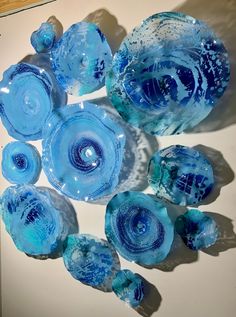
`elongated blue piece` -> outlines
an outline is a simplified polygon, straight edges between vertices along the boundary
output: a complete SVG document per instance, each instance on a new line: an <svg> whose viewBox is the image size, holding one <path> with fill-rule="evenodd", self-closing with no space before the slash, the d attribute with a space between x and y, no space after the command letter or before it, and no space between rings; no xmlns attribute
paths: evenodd
<svg viewBox="0 0 236 317"><path fill-rule="evenodd" d="M61 108L53 113L48 120L43 132L43 151L42 158L43 168L51 184L57 189L66 195L77 200L95 200L109 194L111 194L118 184L119 176L124 153L125 137L123 129L114 121L110 117L106 112L94 104L86 102Z"/></svg>
<svg viewBox="0 0 236 317"><path fill-rule="evenodd" d="M122 117L131 124L142 129L151 134L164 135L178 134L191 127L195 126L209 114L218 100L223 94L228 84L230 72L230 68L228 54L222 42L205 23L183 13L171 12L165 12L156 14L146 19L129 34L124 39L112 62L112 67L106 79L106 85L109 98Z"/></svg>
<svg viewBox="0 0 236 317"><path fill-rule="evenodd" d="M120 255L121 255L128 260L143 265L154 265L164 260L169 253L173 240L173 225L167 213L166 207L160 202L143 193L137 192L124 192L113 197L107 206L105 220L105 231L108 241L114 245Z"/></svg>
<svg viewBox="0 0 236 317"><path fill-rule="evenodd" d="M9 182L17 184L32 184L36 183L39 177L41 170L41 158L39 153L37 149L33 145L18 141L16 141L7 144L4 148L2 154L2 174Z"/></svg>

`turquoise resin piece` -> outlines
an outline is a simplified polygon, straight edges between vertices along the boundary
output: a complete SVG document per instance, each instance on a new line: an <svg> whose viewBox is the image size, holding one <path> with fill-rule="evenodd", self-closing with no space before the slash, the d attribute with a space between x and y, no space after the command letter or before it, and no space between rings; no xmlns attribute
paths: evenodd
<svg viewBox="0 0 236 317"><path fill-rule="evenodd" d="M52 194L51 191L45 188L37 188L32 185L20 185L12 187L8 187L4 192L1 198L1 203L2 217L7 231L10 235L18 249L30 255L48 255L58 251L62 246L64 241L69 233L70 233L72 222L69 218L69 212L67 204L65 204L64 198L57 194Z"/></svg>
<svg viewBox="0 0 236 317"><path fill-rule="evenodd" d="M32 45L37 53L47 52L51 50L56 40L56 32L55 28L53 24L48 22L43 22L38 30L33 32L30 39Z"/></svg>
<svg viewBox="0 0 236 317"><path fill-rule="evenodd" d="M210 163L204 155L192 148L180 145L173 145L155 153L149 162L148 173L148 180L157 197L179 205L193 205L199 203L208 196L212 189L214 184L214 179L212 167Z"/></svg>
<svg viewBox="0 0 236 317"><path fill-rule="evenodd" d="M119 268L119 262L118 257L114 249L110 246L108 242L91 235L87 234L81 234L79 235L69 235L66 241L66 247L64 251L63 256L64 263L67 269L74 278L87 285L98 288L101 288L105 285L110 284L111 281Z"/></svg>
<svg viewBox="0 0 236 317"><path fill-rule="evenodd" d="M198 250L209 247L215 244L217 240L219 234L217 225L215 221L210 217L204 213L196 209L189 209L185 214L180 216L176 219L175 226L176 231L180 235L184 242L190 249L194 250Z"/></svg>
<svg viewBox="0 0 236 317"><path fill-rule="evenodd" d="M39 153L33 145L18 141L12 142L7 144L4 148L2 154L2 174L9 182L17 184L25 184L29 183L32 184L36 183L39 177L41 170L41 158Z"/></svg>
<svg viewBox="0 0 236 317"><path fill-rule="evenodd" d="M218 100L223 94L228 84L230 71L229 61L227 52L222 42L207 25L200 21L184 14L173 12L156 14L144 20L142 24L134 29L123 41L118 52L114 56L112 67L106 79L106 83L108 95L113 105L124 119L134 126L142 129L151 134L164 135L178 134L191 127L195 126L208 115Z"/></svg>
<svg viewBox="0 0 236 317"><path fill-rule="evenodd" d="M144 297L144 284L142 279L136 274L135 274L129 270L122 270L117 273L117 274L113 280L112 284L112 288L115 294L122 300L129 304L130 306L135 308L135 307L139 306L141 302Z"/></svg>
<svg viewBox="0 0 236 317"><path fill-rule="evenodd" d="M115 122L110 117L106 112L95 105L87 102L68 106L55 111L49 119L43 132L43 151L42 158L43 168L51 184L57 189L66 195L77 200L95 200L112 193L118 183L120 171L124 153L125 137L123 129Z"/></svg>
<svg viewBox="0 0 236 317"><path fill-rule="evenodd" d="M160 202L143 193L137 192L126 192L115 195L107 205L105 221L105 231L108 241L114 245L120 255L130 261L133 261L141 265L154 265L164 260L169 253L173 240L173 225L167 213L166 207Z"/></svg>
<svg viewBox="0 0 236 317"><path fill-rule="evenodd" d="M51 77L44 69L25 63L20 63L12 66L4 72L3 79L0 83L0 113L2 122L7 130L9 135L16 139L24 141L31 140L37 140L41 138L42 128L44 125L46 120L53 108L57 106L55 102L57 96L56 91L60 92L59 87L54 87Z"/></svg>
<svg viewBox="0 0 236 317"><path fill-rule="evenodd" d="M73 24L63 35L53 48L51 52L51 59L53 68L58 81L67 92L73 95L78 96L90 93L102 87L104 84L105 75L112 62L112 53L105 37L95 24L84 22L78 22L80 23Z"/></svg>

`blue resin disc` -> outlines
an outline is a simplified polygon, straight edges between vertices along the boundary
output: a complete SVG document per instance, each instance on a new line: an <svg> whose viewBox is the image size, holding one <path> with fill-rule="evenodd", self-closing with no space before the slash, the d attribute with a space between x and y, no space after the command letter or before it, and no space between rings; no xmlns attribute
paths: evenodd
<svg viewBox="0 0 236 317"><path fill-rule="evenodd" d="M32 184L36 183L39 177L41 170L41 158L39 153L33 145L18 141L12 142L7 144L4 148L2 154L2 174L9 182L17 184L25 184L29 183Z"/></svg>
<svg viewBox="0 0 236 317"><path fill-rule="evenodd" d="M58 81L68 93L77 96L87 94L101 88L104 84L105 75L112 62L112 53L105 37L96 25L88 22L78 22L80 23L73 24L63 35L53 48L51 52L51 59L53 68Z"/></svg>
<svg viewBox="0 0 236 317"><path fill-rule="evenodd" d="M69 233L70 223L66 219L66 215L63 215L63 210L58 209L58 201L49 191L43 188L37 188L32 185L18 185L14 187L8 187L4 192L1 198L1 203L2 217L8 232L19 250L30 255L48 255L56 251L64 241Z"/></svg>
<svg viewBox="0 0 236 317"><path fill-rule="evenodd" d="M127 303L132 307L136 307L140 305L141 302L144 297L144 284L142 279L136 274L135 274L129 270L125 269L127 270L120 270L117 274L113 280L112 284L112 288L114 292L119 298Z"/></svg>
<svg viewBox="0 0 236 317"><path fill-rule="evenodd" d="M106 79L106 84L109 98L114 106L125 120L151 134L164 135L176 134L196 125L208 115L218 100L223 94L229 81L230 69L227 51L221 41L207 25L200 21L184 14L173 12L156 14L144 20L142 24L134 29L123 41L118 52L114 56L112 67Z"/></svg>
<svg viewBox="0 0 236 317"><path fill-rule="evenodd" d="M176 231L180 235L184 242L190 249L194 250L198 250L209 247L215 244L217 240L219 234L217 225L215 221L210 217L204 213L196 209L189 209L185 214L180 216L176 219L175 226Z"/></svg>
<svg viewBox="0 0 236 317"><path fill-rule="evenodd" d="M119 266L119 263L117 255L114 249L110 246L108 242L88 234L82 234L78 235L69 235L66 241L66 247L64 251L63 256L64 263L67 269L73 277L81 282L90 286L97 287L101 287L104 285L108 284L108 281L112 280Z"/></svg>
<svg viewBox="0 0 236 317"><path fill-rule="evenodd" d="M210 163L204 155L192 148L180 145L173 145L155 153L149 162L148 173L148 181L157 196L172 203L182 205L193 205L199 203L208 196L212 189L214 184L214 179L212 167Z"/></svg>
<svg viewBox="0 0 236 317"><path fill-rule="evenodd" d="M43 168L51 184L56 188L66 195L77 200L95 200L112 193L118 183L120 171L124 153L125 137L123 129L117 123L112 120L106 112L95 105L87 102L68 106L60 109L54 112L47 122L43 134L43 151L42 158Z"/></svg>
<svg viewBox="0 0 236 317"><path fill-rule="evenodd" d="M53 46L56 40L56 32L55 28L53 24L48 22L44 22L46 23L42 23L39 29L33 32L30 39L32 45L37 53L40 53L50 51L50 50Z"/></svg>
<svg viewBox="0 0 236 317"><path fill-rule="evenodd" d="M105 221L105 231L108 241L114 245L120 255L121 255L128 260L135 262L141 265L154 265L164 260L169 253L173 240L173 225L167 213L166 207L160 202L143 193L137 192L126 192L115 195L107 205Z"/></svg>
<svg viewBox="0 0 236 317"><path fill-rule="evenodd" d="M2 120L2 122L7 130L9 135L16 139L24 141L31 140L37 140L41 138L42 127L43 127L47 118L55 106L54 102L53 83L48 73L41 68L25 63L20 63L12 66L4 72L3 79L0 83L0 113Z"/></svg>

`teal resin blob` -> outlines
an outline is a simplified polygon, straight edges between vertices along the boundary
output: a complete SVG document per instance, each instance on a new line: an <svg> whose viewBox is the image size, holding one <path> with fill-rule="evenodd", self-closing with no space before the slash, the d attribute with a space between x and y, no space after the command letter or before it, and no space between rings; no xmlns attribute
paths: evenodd
<svg viewBox="0 0 236 317"><path fill-rule="evenodd" d="M106 209L105 224L105 231L108 241L114 245L119 254L129 261L135 262L141 265L154 265L164 260L169 253L173 240L174 232L173 225L168 215L166 207L162 203L143 193L139 192L130 192L126 192L115 195L108 204Z"/></svg>
<svg viewBox="0 0 236 317"><path fill-rule="evenodd" d="M196 125L208 115L214 107L219 98L223 95L229 81L230 69L228 54L222 42L205 23L183 13L171 12L166 12L153 15L145 20L129 34L125 37L118 51L114 56L111 69L106 78L107 93L113 105L124 119L134 126L138 127L151 134L162 135L177 134Z"/></svg>
<svg viewBox="0 0 236 317"><path fill-rule="evenodd" d="M213 188L214 184L214 179L213 170L211 164L203 154L192 148L180 145L173 145L156 152L152 157L149 163L148 172L148 181L157 196L172 203L180 205L193 205L198 203L205 199L209 195Z"/></svg>
<svg viewBox="0 0 236 317"><path fill-rule="evenodd" d="M176 219L175 226L176 231L180 235L184 242L190 249L194 250L198 250L209 247L215 244L217 240L219 233L217 225L213 218L212 218L199 210L195 209L189 209L185 214L180 216Z"/></svg>
<svg viewBox="0 0 236 317"><path fill-rule="evenodd" d="M123 301L124 301L134 308L140 305L140 304L144 297L144 283L141 277L131 271L126 269L127 270L121 270L118 272L113 280L112 285L113 292Z"/></svg>
<svg viewBox="0 0 236 317"><path fill-rule="evenodd" d="M30 40L32 45L37 53L41 53L46 52L51 50L56 41L56 38L57 36L55 28L53 24L49 22L45 22L41 24L40 28L32 33Z"/></svg>
<svg viewBox="0 0 236 317"><path fill-rule="evenodd" d="M2 154L2 173L5 178L10 182L16 184L26 184L28 183L32 184L36 183L39 177L41 170L41 158L39 153L37 149L33 145L18 141L16 141L7 144L4 148Z"/></svg>

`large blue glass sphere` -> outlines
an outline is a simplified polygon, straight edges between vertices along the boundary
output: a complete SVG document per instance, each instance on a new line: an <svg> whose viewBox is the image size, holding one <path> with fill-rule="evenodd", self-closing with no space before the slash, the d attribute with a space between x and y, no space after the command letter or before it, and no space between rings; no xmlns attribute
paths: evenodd
<svg viewBox="0 0 236 317"><path fill-rule="evenodd" d="M113 60L111 69L106 79L106 84L109 98L114 106L125 120L151 134L164 135L176 134L196 125L209 114L219 98L223 95L229 80L230 67L227 52L222 42L206 24L192 17L177 12L157 13L143 21L141 25L135 28L123 41Z"/></svg>
<svg viewBox="0 0 236 317"><path fill-rule="evenodd" d="M94 24L86 22L78 22L80 23L73 24L63 35L60 40L56 43L51 52L51 59L53 68L58 81L66 91L70 94L78 96L92 92L100 88L104 85L106 73L111 64L112 58L111 50L105 37L97 26Z"/></svg>
<svg viewBox="0 0 236 317"><path fill-rule="evenodd" d="M53 113L48 120L43 132L43 149L42 158L43 168L50 182L54 187L70 197L77 200L95 200L107 195L111 194L118 184L120 171L124 153L125 137L123 129L114 121L110 117L108 113L93 104L86 102L61 108Z"/></svg>
<svg viewBox="0 0 236 317"><path fill-rule="evenodd" d="M210 193L214 184L213 170L211 164L203 154L192 148L180 145L173 145L156 152L150 160L148 170L148 181L157 196L172 203L182 205L193 205L198 203L205 199Z"/></svg>
<svg viewBox="0 0 236 317"><path fill-rule="evenodd" d="M88 234L81 234L79 235L69 235L66 241L66 247L64 251L63 256L64 263L67 269L73 277L83 283L91 286L100 288L110 283L115 275L119 267L119 261L115 250L111 247L107 241L98 238Z"/></svg>
<svg viewBox="0 0 236 317"><path fill-rule="evenodd" d="M56 101L55 87L49 73L44 69L25 63L20 63L12 66L4 72L3 79L0 83L0 113L2 122L7 130L9 135L16 139L24 141L31 140L37 140L41 138L42 128L44 125L46 120L53 108L57 106ZM60 90L57 86L56 89Z"/></svg>
<svg viewBox="0 0 236 317"><path fill-rule="evenodd" d="M41 170L41 158L39 153L33 145L18 141L16 141L7 144L4 148L2 154L2 174L9 182L17 184L25 184L29 183L32 184L36 183L39 177Z"/></svg>
<svg viewBox="0 0 236 317"><path fill-rule="evenodd" d="M204 213L196 209L189 209L185 214L180 216L176 219L175 226L176 231L180 235L184 242L190 249L194 250L198 250L209 247L215 244L217 240L219 232L217 225L213 218L210 217Z"/></svg>
<svg viewBox="0 0 236 317"><path fill-rule="evenodd" d="M105 231L108 241L114 245L120 255L121 255L128 260L143 265L154 265L165 259L169 252L173 241L173 225L167 213L166 207L160 202L143 193L137 192L126 192L115 195L107 205L105 221Z"/></svg>

